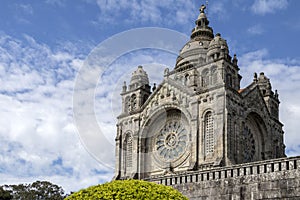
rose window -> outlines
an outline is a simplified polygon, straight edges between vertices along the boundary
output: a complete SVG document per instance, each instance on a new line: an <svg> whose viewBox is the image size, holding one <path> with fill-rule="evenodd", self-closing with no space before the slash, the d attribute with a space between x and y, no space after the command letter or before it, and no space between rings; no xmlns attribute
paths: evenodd
<svg viewBox="0 0 300 200"><path fill-rule="evenodd" d="M188 138L186 129L182 123L176 120L172 121L170 121L165 124L161 130L160 130L155 142L158 155L166 161L171 161L181 156L184 152L187 145L187 138Z"/></svg>

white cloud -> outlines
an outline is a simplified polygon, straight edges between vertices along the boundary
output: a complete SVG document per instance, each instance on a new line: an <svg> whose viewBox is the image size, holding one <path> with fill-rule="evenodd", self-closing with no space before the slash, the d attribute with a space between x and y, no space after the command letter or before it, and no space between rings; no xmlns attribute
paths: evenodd
<svg viewBox="0 0 300 200"><path fill-rule="evenodd" d="M2 117L0 121L0 185L5 184L15 184L23 182L29 182L37 180L48 180L62 186L67 191L74 191L87 186L110 180L112 176L112 170L105 167L96 162L87 152L83 147L73 121L72 104L72 100L74 81L76 73L83 61L83 56L70 49L67 51L62 49L53 51L46 45L36 42L33 38L26 36L20 40L1 33L0 38L0 82L1 86L0 93L0 113Z"/></svg>
<svg viewBox="0 0 300 200"><path fill-rule="evenodd" d="M82 144L73 121L73 112L72 107L73 89L76 75L83 62L83 56L77 54L77 49L62 49L52 50L47 45L38 43L31 37L25 35L23 39L18 39L2 34L0 38L0 78L2 86L0 92L0 115L6 117L0 119L0 163L0 184L14 184L39 180L47 180L62 186L68 192L106 181L110 181L113 175L113 169L105 166L114 166L114 144L116 116L120 113L121 99L119 94L123 80L129 81L131 73L138 65L143 64L150 77L151 84L161 82L163 75L163 70L167 65L172 69L177 56L158 50L153 51L143 50L126 54L113 63L104 73L100 80L97 88L95 109L99 125L105 134L105 138L96 144L102 147L108 147L99 163L87 153Z"/></svg>
<svg viewBox="0 0 300 200"><path fill-rule="evenodd" d="M25 4L19 3L21 4L15 4L14 6L16 10L16 14L10 17L14 18L18 23L23 24L31 24L30 17L34 15L34 10L31 4Z"/></svg>
<svg viewBox="0 0 300 200"><path fill-rule="evenodd" d="M264 29L263 28L260 24L255 24L257 25L252 26L247 29L247 32L252 35L260 35L264 33Z"/></svg>
<svg viewBox="0 0 300 200"><path fill-rule="evenodd" d="M65 6L66 0L46 0L46 3L51 5L55 5L61 7Z"/></svg>
<svg viewBox="0 0 300 200"><path fill-rule="evenodd" d="M17 9L25 14L27 14L32 15L34 12L33 7L29 4L16 4L16 7Z"/></svg>
<svg viewBox="0 0 300 200"><path fill-rule="evenodd" d="M229 15L229 13L226 8L224 2L225 1L215 1L217 2L212 2L208 7L208 11L207 11L209 15L215 15L220 19L225 20L223 19L228 19ZM213 18L215 17L210 17Z"/></svg>
<svg viewBox="0 0 300 200"><path fill-rule="evenodd" d="M136 24L141 23L149 23L157 25L164 24L169 24L178 23L182 25L187 23L188 21L195 20L197 16L195 16L193 12L185 12L188 10L194 10L195 8L192 0L181 0L177 1L167 0L166 1L154 0L139 1L133 0L128 1L126 0L122 0L118 1L114 0L109 1L101 0L97 0L97 4L99 8L101 13L98 19L98 21L94 21L95 24L111 23L115 24L122 23Z"/></svg>
<svg viewBox="0 0 300 200"><path fill-rule="evenodd" d="M251 7L252 12L253 12L256 14L264 15L270 13L274 13L279 10L283 10L287 8L288 4L288 1L286 0L255 0L255 1Z"/></svg>

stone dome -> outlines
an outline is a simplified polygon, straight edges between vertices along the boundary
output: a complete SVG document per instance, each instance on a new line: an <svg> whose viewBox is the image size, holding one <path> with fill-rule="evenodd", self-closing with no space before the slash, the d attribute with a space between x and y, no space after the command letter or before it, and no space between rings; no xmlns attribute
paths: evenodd
<svg viewBox="0 0 300 200"><path fill-rule="evenodd" d="M217 53L224 52L227 54L229 53L228 46L226 40L224 40L221 36L221 34L217 33L215 37L212 40L209 45L208 50L208 54L206 55L211 56Z"/></svg>
<svg viewBox="0 0 300 200"><path fill-rule="evenodd" d="M149 85L149 79L147 74L144 70L142 66L138 66L137 70L136 70L132 73L131 82L130 80L130 85L131 87L135 87L136 88L140 86Z"/></svg>
<svg viewBox="0 0 300 200"><path fill-rule="evenodd" d="M207 54L207 51L210 41L204 40L192 39L184 45L182 49L180 50L179 55L177 59L175 69L178 68L180 68L189 65L196 65L197 63L201 63L201 59L203 59L203 63Z"/></svg>

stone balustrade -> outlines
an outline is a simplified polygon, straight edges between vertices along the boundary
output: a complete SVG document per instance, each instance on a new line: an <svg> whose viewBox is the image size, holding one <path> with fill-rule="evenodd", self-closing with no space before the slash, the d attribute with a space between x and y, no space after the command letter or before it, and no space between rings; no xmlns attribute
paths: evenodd
<svg viewBox="0 0 300 200"><path fill-rule="evenodd" d="M286 171L295 170L300 168L300 156L296 156L298 157L294 157L275 159L267 160L249 163L240 164L231 166L214 168L211 169L187 172L183 174L177 174L166 176L160 176L143 179L145 180L158 183L158 184L169 185L174 185L188 183L195 183L199 182L212 180L225 179L231 177L238 177L250 175L256 175L274 172L279 172Z"/></svg>

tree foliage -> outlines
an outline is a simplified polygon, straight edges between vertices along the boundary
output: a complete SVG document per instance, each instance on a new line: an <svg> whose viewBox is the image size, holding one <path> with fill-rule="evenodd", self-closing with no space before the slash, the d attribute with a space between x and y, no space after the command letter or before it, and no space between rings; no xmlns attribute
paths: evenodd
<svg viewBox="0 0 300 200"><path fill-rule="evenodd" d="M4 189L4 186L1 186L0 189L0 199L3 200L11 200L13 198L11 194L11 191L7 190Z"/></svg>
<svg viewBox="0 0 300 200"><path fill-rule="evenodd" d="M75 200L79 199L83 200L98 199L109 200L116 199L114 200L121 199L139 199L137 200L146 199L150 199L169 200L173 199L180 200L186 200L188 199L179 192L171 187L157 184L140 180L117 180L111 182L100 185L92 186L86 189L83 189L67 197L65 200Z"/></svg>
<svg viewBox="0 0 300 200"><path fill-rule="evenodd" d="M0 196L0 198L1 199L8 199L29 200L63 200L66 196L62 187L58 186L47 181L36 181L30 184L9 185L2 186L1 189L3 190L3 195L7 195L9 193L10 197L5 197ZM1 195L2 193L0 189L0 195Z"/></svg>

